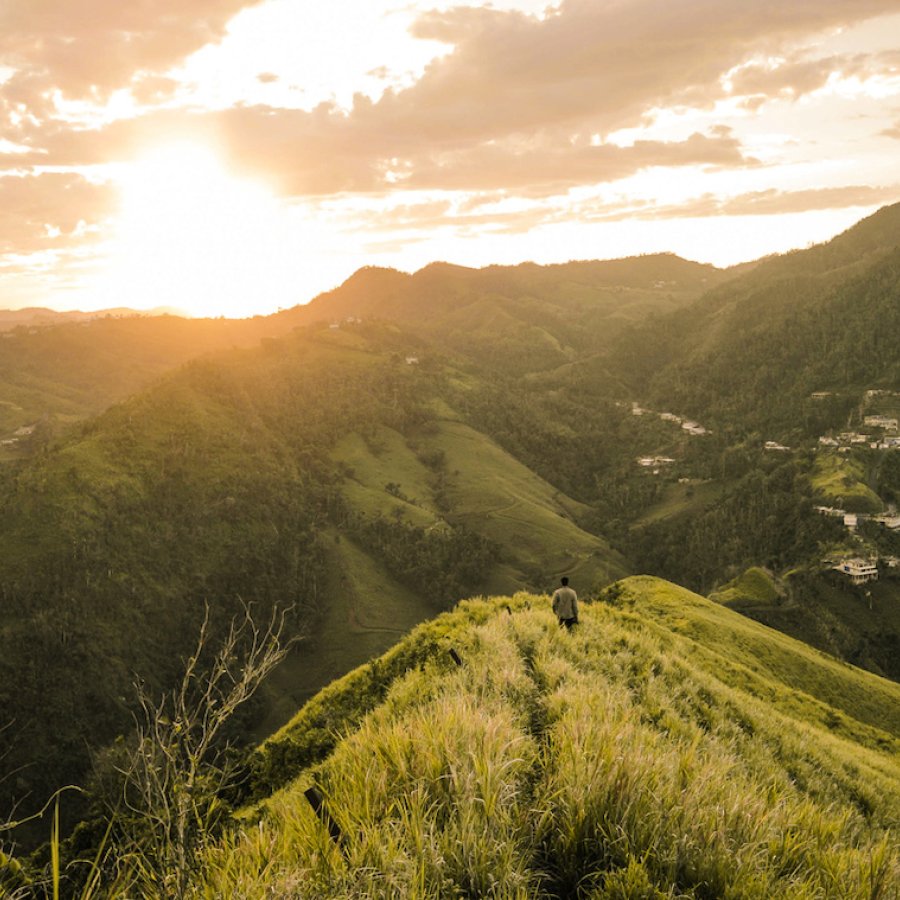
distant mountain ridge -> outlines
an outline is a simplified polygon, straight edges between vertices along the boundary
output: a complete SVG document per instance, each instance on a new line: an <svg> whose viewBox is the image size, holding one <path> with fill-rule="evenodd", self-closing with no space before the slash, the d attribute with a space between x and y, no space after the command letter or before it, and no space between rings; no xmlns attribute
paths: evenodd
<svg viewBox="0 0 900 900"><path fill-rule="evenodd" d="M189 318L184 312L173 307L160 306L149 310L136 310L125 307L119 307L86 312L78 310L65 310L61 311L42 307L28 307L13 309L0 309L0 333L18 327L34 327L58 324L71 321L84 322L107 317L128 317L132 316L147 317L166 315L174 315Z"/></svg>

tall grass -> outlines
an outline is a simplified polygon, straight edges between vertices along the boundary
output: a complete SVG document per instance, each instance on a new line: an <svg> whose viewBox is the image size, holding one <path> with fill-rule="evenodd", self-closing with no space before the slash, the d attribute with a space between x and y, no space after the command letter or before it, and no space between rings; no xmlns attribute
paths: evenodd
<svg viewBox="0 0 900 900"><path fill-rule="evenodd" d="M794 719L692 663L679 636L661 636L631 614L603 606L585 607L582 625L573 634L561 630L536 597L533 608L507 615L459 617L456 644L465 664L460 669L436 659L394 680L383 702L342 738L328 758L270 800L207 855L204 878L194 886L193 897L294 898L410 897L767 898L884 900L900 897L900 857L891 830L900 826L900 766L887 754L864 748L811 722ZM302 790L315 780L343 837L336 843L302 798Z"/></svg>

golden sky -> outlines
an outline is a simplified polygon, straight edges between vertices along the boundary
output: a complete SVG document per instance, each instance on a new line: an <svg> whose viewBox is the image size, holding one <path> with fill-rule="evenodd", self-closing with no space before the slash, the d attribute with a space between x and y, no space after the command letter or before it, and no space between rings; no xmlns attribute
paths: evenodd
<svg viewBox="0 0 900 900"><path fill-rule="evenodd" d="M436 259L470 266L614 257L663 250L722 266L826 239L900 195L900 10L896 0L621 0L497 0L493 3L404 0L4 0L0 5L0 307L49 306L61 309L172 305L203 315L250 315L305 302L367 264L412 271Z"/></svg>

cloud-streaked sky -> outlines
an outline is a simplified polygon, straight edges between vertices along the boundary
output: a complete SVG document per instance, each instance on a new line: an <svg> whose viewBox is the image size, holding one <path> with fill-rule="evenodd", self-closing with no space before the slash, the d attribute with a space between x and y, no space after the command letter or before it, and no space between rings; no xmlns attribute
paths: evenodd
<svg viewBox="0 0 900 900"><path fill-rule="evenodd" d="M249 315L306 301L368 263L412 270L438 259L469 265L613 257L665 250L722 266L826 239L884 204L900 200L900 16L896 0L532 0L396 0L331 0L325 5L286 0L6 0L0 7L0 306L39 305L66 308L179 306L198 314Z"/></svg>

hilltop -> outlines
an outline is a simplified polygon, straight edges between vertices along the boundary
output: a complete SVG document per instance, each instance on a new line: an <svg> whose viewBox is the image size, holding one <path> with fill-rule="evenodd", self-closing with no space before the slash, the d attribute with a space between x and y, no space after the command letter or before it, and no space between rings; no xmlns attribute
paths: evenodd
<svg viewBox="0 0 900 900"><path fill-rule="evenodd" d="M271 795L243 814L197 865L188 896L378 897L466 895L508 897L787 897L896 898L900 889L900 857L888 831L898 828L900 805L900 686L840 663L689 592L657 579L638 577L616 583L582 608L581 625L571 634L556 627L545 597L527 595L472 600L420 627L383 656L325 689L259 749L255 766L257 791ZM303 794L313 784L323 798L331 825L315 816Z"/></svg>
<svg viewBox="0 0 900 900"><path fill-rule="evenodd" d="M15 317L8 331L2 328L2 310L0 316L0 464L33 455L73 425L148 387L159 377L204 354L239 347L256 347L263 338L279 337L289 332L293 326L286 318L260 317L245 320L191 319L169 314L145 315L54 314L21 323L20 318L31 309L4 312Z"/></svg>

